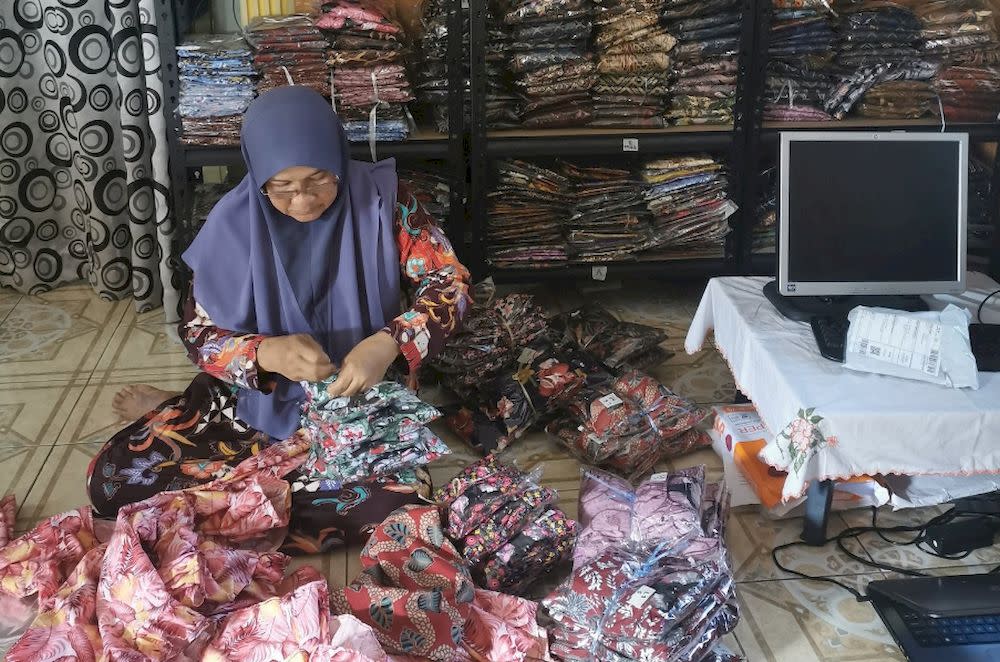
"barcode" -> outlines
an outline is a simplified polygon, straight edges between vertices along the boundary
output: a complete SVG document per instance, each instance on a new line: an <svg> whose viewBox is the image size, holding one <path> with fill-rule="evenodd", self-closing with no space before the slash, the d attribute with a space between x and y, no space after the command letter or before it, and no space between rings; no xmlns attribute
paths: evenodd
<svg viewBox="0 0 1000 662"><path fill-rule="evenodd" d="M867 354L868 348L868 339L866 338L861 341L860 349L859 354L863 355Z"/></svg>
<svg viewBox="0 0 1000 662"><path fill-rule="evenodd" d="M939 350L933 350L929 355L926 364L926 371L930 374L936 374L939 357Z"/></svg>
<svg viewBox="0 0 1000 662"><path fill-rule="evenodd" d="M869 351L871 355L877 357L881 355L881 348L878 346L872 346Z"/></svg>

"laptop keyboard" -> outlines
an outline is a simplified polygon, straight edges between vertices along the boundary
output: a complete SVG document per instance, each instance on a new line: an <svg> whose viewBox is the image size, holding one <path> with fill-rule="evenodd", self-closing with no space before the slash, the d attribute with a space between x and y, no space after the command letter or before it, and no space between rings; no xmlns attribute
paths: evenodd
<svg viewBox="0 0 1000 662"><path fill-rule="evenodd" d="M996 643L1000 642L1000 614L993 615L933 618L915 611L909 610L897 604L897 610L913 636L922 647L949 646L971 644Z"/></svg>

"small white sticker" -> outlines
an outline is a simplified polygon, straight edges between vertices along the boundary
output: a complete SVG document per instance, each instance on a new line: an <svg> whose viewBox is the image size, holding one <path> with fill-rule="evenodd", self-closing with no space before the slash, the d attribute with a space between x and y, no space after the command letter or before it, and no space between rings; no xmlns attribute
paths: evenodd
<svg viewBox="0 0 1000 662"><path fill-rule="evenodd" d="M607 408L609 409L624 404L620 397L613 393L612 393L599 399L599 402Z"/></svg>
<svg viewBox="0 0 1000 662"><path fill-rule="evenodd" d="M669 476L669 472L662 472L654 474L650 477L648 482L663 482L667 480Z"/></svg>
<svg viewBox="0 0 1000 662"><path fill-rule="evenodd" d="M600 281L605 281L607 274L607 266L593 266L592 269L592 276L593 280Z"/></svg>
<svg viewBox="0 0 1000 662"><path fill-rule="evenodd" d="M525 365L530 363L535 357L535 352L530 348L524 348L520 355L517 362L521 365Z"/></svg>
<svg viewBox="0 0 1000 662"><path fill-rule="evenodd" d="M639 148L639 143L637 138L623 138L623 142L622 146L623 152L638 152Z"/></svg>
<svg viewBox="0 0 1000 662"><path fill-rule="evenodd" d="M628 602L632 607L640 608L648 601L650 597L656 593L654 588L647 586L642 586L637 589L629 599Z"/></svg>

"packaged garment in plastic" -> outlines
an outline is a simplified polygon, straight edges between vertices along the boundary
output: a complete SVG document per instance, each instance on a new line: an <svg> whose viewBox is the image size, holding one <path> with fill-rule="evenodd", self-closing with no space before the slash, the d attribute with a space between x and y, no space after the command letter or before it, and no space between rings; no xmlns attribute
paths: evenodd
<svg viewBox="0 0 1000 662"><path fill-rule="evenodd" d="M929 382L956 388L978 388L978 367L971 349L968 327L972 315L967 311L951 304L939 312L910 312L861 306L855 308L847 315L850 322L845 350L845 366L849 369Z"/></svg>

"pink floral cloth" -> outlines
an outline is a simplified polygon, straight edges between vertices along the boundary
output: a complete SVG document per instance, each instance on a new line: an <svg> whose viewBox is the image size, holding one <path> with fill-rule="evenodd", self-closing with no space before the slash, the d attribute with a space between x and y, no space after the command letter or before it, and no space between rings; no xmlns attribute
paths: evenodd
<svg viewBox="0 0 1000 662"><path fill-rule="evenodd" d="M350 617L330 617L327 583L312 568L303 568L286 579L284 573L289 558L275 551L290 517L290 485L280 478L303 461L309 442L296 436L240 464L229 476L198 488L164 493L122 509L108 543L98 543L89 507L54 517L0 550L0 593L20 597L38 594L39 615L5 658L11 662L189 660L239 660L245 662L294 659L312 662L384 662L388 659L369 629Z"/></svg>

